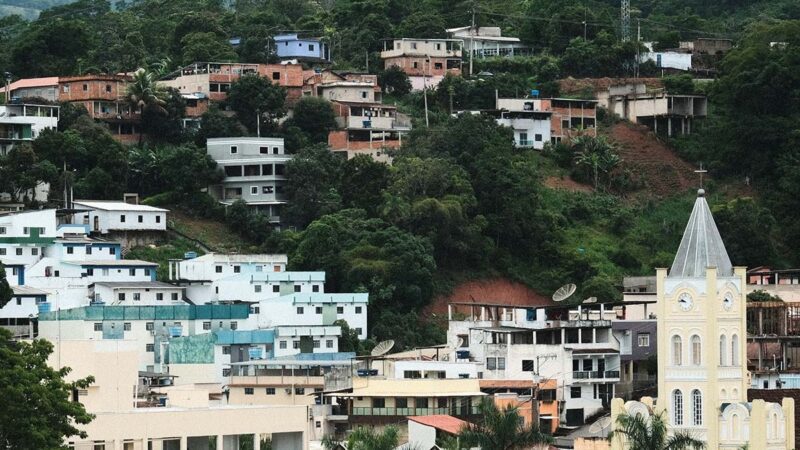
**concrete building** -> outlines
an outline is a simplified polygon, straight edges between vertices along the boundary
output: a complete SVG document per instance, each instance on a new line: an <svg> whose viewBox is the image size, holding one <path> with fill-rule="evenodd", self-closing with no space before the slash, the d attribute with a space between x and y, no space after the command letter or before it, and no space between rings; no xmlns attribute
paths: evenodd
<svg viewBox="0 0 800 450"><path fill-rule="evenodd" d="M67 438L66 444L71 448L85 450L102 448L120 450L182 450L197 449L238 450L244 442L256 449L263 439L270 439L275 450L307 450L309 412L307 406L233 406L209 399L209 391L201 387L189 386L167 386L155 388L164 406L141 406L135 394L139 381L137 362L138 345L134 342L123 340L54 340L55 348L48 363L57 368L66 366L72 368L67 381L92 375L96 380L88 389L76 391L76 397L95 418L87 425L78 426L89 435L85 438L74 436Z"/></svg>
<svg viewBox="0 0 800 450"><path fill-rule="evenodd" d="M463 41L459 39L425 39L403 38L384 41L384 50L380 53L386 69L392 66L399 66L409 77L413 90L421 90L431 88L435 88L447 73L461 75Z"/></svg>
<svg viewBox="0 0 800 450"><path fill-rule="evenodd" d="M330 50L328 45L322 38L314 37L303 37L295 33L287 33L273 36L274 50L275 54L281 61L292 60L306 61L312 63L330 63Z"/></svg>
<svg viewBox="0 0 800 450"><path fill-rule="evenodd" d="M697 95L673 95L666 93L662 90L650 92L644 83L627 83L618 85L596 93L600 106L606 108L609 112L634 123L639 123L647 126L655 132L671 136L679 134L690 134L695 120L705 118L708 113L708 100L705 96Z"/></svg>
<svg viewBox="0 0 800 450"><path fill-rule="evenodd" d="M77 211L72 218L73 223L87 225L91 234L108 239L120 240L125 247L147 244L160 241L164 239L167 227L167 209L119 201L77 200L72 203Z"/></svg>
<svg viewBox="0 0 800 450"><path fill-rule="evenodd" d="M111 305L128 306L126 305L143 306L172 305L179 305L186 304L184 292L184 288L166 283L155 281L145 281L143 282L95 282L89 286L89 297L96 303L103 303Z"/></svg>
<svg viewBox="0 0 800 450"><path fill-rule="evenodd" d="M209 187L209 193L224 205L229 205L238 200L242 200L265 213L273 224L279 225L281 208L287 203L284 191L286 180L286 165L292 156L285 154L284 142L282 138L260 138L232 137L230 138L212 138L207 140L207 151L210 157L215 160L225 176L221 185Z"/></svg>
<svg viewBox="0 0 800 450"><path fill-rule="evenodd" d="M627 400L641 397L650 393L654 395L657 387L657 368L655 363L657 355L657 330L655 318L646 320L616 320L612 322L612 328L615 338L620 342L620 380L616 387L616 395Z"/></svg>
<svg viewBox="0 0 800 450"><path fill-rule="evenodd" d="M644 45L648 51L641 54L640 58L640 62L653 61L659 69L684 72L692 70L692 54L690 50L686 49L669 49L657 51L653 49L654 43L645 41Z"/></svg>
<svg viewBox="0 0 800 450"><path fill-rule="evenodd" d="M686 431L706 443L708 448L737 449L743 446L768 449L795 449L794 422L794 400L785 398L782 405L761 400L747 402L748 379L744 341L746 330L746 269L732 265L705 199L704 190L700 190L671 269L659 268L656 275L658 348L662 350L658 358L658 398L655 406L651 397L646 397L639 401L616 399L612 402L612 425L620 413L651 415L665 410L670 430ZM624 438L611 439L612 449L624 449Z"/></svg>
<svg viewBox="0 0 800 450"><path fill-rule="evenodd" d="M551 142L551 119L552 113L544 111L517 111L493 110L485 112L496 118L498 124L509 127L513 130L514 134L515 146L522 148L530 148L541 150L544 148L545 143Z"/></svg>
<svg viewBox="0 0 800 450"><path fill-rule="evenodd" d="M58 101L83 105L88 112L90 117L107 125L112 135L118 140L124 142L135 142L140 139L141 131L141 119L139 111L131 106L125 98L127 87L132 78L127 75L101 74L97 75L85 75L59 78L59 92Z"/></svg>
<svg viewBox="0 0 800 450"><path fill-rule="evenodd" d="M7 90L4 87L5 97L13 102L18 100L23 101L28 98L42 98L50 102L57 102L59 99L59 77L43 77L41 78L35 78L21 79L9 84Z"/></svg>
<svg viewBox="0 0 800 450"><path fill-rule="evenodd" d="M520 38L503 36L500 27L493 27L463 26L465 27L451 28L446 30L451 38L463 40L463 49L466 55L470 55L476 58L481 58L503 56L511 57L516 56L523 56L531 54L531 48L521 43Z"/></svg>
<svg viewBox="0 0 800 450"><path fill-rule="evenodd" d="M515 140L519 138L519 142L528 141L535 148L543 145L545 135L549 135L549 142L555 143L582 134L596 136L597 119L596 113L597 101L591 100L556 98L543 99L535 98L497 98L496 103L496 110L517 114L521 113L525 122L519 122L519 129L517 133L516 122L508 122L515 127ZM546 132L543 122L544 113L549 113L549 132ZM542 135L542 143L538 143L535 138L537 134ZM526 132L526 136L519 135ZM523 131L524 128L531 131ZM520 137L526 137L525 141Z"/></svg>

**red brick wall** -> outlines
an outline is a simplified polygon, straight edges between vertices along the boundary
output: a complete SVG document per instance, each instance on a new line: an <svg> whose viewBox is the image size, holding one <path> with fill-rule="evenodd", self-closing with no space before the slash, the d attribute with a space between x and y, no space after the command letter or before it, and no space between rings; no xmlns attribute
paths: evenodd
<svg viewBox="0 0 800 450"><path fill-rule="evenodd" d="M443 76L448 73L456 75L460 75L460 69L447 69L447 58L440 58L434 57L430 58L430 64L424 56L402 56L400 57L388 58L384 60L386 68L396 65L401 68L404 72L410 76ZM437 62L441 64L441 68L437 70L436 66ZM417 67L413 67L416 61Z"/></svg>
<svg viewBox="0 0 800 450"><path fill-rule="evenodd" d="M122 77L70 77L60 79L59 84L59 101L107 100L116 100L124 95L127 87L127 81ZM65 86L69 87L68 92L63 91Z"/></svg>

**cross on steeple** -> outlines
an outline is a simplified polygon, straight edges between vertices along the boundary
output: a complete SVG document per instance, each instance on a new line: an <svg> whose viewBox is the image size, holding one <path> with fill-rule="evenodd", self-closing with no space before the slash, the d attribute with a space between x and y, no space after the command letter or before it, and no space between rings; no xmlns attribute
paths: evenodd
<svg viewBox="0 0 800 450"><path fill-rule="evenodd" d="M704 169L702 164L701 162L700 167L698 170L694 170L695 173L699 174L700 180L700 189L703 189L703 177L708 171Z"/></svg>

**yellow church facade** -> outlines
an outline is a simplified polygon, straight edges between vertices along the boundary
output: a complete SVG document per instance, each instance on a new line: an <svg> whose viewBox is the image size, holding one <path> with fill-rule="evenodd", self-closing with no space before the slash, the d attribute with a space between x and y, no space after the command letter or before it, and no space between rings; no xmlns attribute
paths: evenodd
<svg viewBox="0 0 800 450"><path fill-rule="evenodd" d="M789 397L780 404L761 401L747 402L748 377L746 352L746 268L732 266L704 196L704 190L700 190L672 267L657 269L656 278L657 300L658 376L658 398L625 402L621 399L612 400L612 428L620 414L662 414L671 432L682 431L706 443L706 449L737 449L795 450L794 403ZM610 448L622 450L626 446L621 438L613 438Z"/></svg>

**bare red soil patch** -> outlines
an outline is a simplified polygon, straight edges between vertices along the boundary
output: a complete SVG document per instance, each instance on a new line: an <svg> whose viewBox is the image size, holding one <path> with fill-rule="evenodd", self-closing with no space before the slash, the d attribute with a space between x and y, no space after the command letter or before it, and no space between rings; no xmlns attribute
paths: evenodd
<svg viewBox="0 0 800 450"><path fill-rule="evenodd" d="M431 304L425 308L425 314L447 315L447 305L454 302L465 303L476 303L521 306L549 306L554 304L550 297L539 293L520 283L501 278L471 281L460 284L449 295L436 297Z"/></svg>

